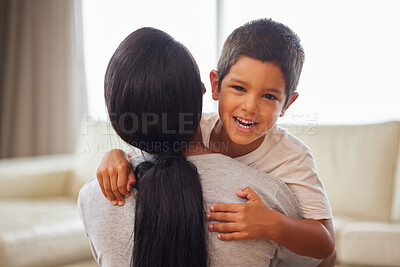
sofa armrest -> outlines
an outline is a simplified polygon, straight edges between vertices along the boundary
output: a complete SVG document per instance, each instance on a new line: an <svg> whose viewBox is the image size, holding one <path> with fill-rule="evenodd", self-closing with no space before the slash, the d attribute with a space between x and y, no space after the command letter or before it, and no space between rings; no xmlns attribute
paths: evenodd
<svg viewBox="0 0 400 267"><path fill-rule="evenodd" d="M73 154L63 154L61 155L56 155L32 157L0 160L0 198L29 198L59 196L66 195L66 188L72 172Z"/></svg>

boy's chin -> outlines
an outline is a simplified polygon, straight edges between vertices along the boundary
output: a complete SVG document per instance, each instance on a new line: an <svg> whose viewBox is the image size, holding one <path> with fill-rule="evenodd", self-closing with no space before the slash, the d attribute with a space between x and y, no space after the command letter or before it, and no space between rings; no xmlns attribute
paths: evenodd
<svg viewBox="0 0 400 267"><path fill-rule="evenodd" d="M244 146L261 144L264 138L263 138L265 135L266 134L255 137L249 137L239 136L236 134L232 135L229 135L230 140L235 144L238 145Z"/></svg>

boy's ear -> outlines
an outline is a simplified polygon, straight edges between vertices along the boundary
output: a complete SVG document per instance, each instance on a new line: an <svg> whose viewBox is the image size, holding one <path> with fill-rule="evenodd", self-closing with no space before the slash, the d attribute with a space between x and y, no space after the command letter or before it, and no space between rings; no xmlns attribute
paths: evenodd
<svg viewBox="0 0 400 267"><path fill-rule="evenodd" d="M212 91L212 97L214 100L218 100L219 93L218 90L218 74L216 70L212 70L210 73L210 80Z"/></svg>
<svg viewBox="0 0 400 267"><path fill-rule="evenodd" d="M282 111L280 115L281 118L282 116L283 118L284 114L291 104L294 103L297 98L298 98L299 94L296 92L294 92L292 96L288 102L286 106Z"/></svg>

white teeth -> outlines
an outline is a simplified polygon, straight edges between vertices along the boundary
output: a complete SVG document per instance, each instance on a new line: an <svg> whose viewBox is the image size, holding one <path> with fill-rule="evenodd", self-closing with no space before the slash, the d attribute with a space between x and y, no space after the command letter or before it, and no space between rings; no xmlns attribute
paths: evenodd
<svg viewBox="0 0 400 267"><path fill-rule="evenodd" d="M235 117L236 121L239 123L241 127L248 129L254 126L257 123L250 121L246 120L241 118Z"/></svg>
<svg viewBox="0 0 400 267"><path fill-rule="evenodd" d="M250 123L254 123L252 121L248 121L244 119L238 118L236 119L243 123L249 124Z"/></svg>

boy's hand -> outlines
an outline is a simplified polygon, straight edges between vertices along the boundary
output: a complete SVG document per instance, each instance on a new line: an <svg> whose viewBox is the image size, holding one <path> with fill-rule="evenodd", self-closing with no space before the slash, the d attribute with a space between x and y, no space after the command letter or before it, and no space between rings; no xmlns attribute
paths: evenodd
<svg viewBox="0 0 400 267"><path fill-rule="evenodd" d="M124 151L117 149L115 149L108 152L102 159L100 165L97 170L97 179L102 191L104 196L111 201L112 205L117 205L117 204L121 206L125 204L124 196L129 196L131 186L135 185L136 182L132 167L126 156Z"/></svg>
<svg viewBox="0 0 400 267"><path fill-rule="evenodd" d="M206 220L217 221L222 221L225 223L210 223L208 227L210 231L223 232L230 232L228 233L219 233L217 237L221 240L254 240L268 237L267 230L272 230L279 221L279 213L267 207L260 197L249 187L242 190L239 190L235 193L240 197L248 199L247 203L215 204L210 207L211 212L206 215Z"/></svg>

